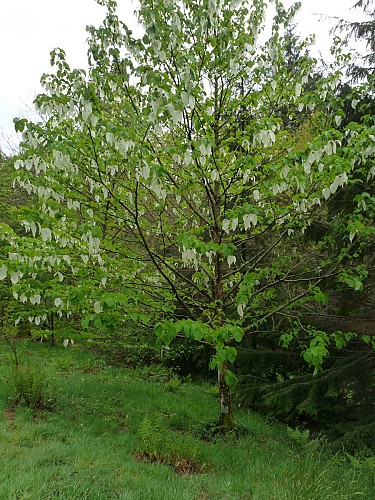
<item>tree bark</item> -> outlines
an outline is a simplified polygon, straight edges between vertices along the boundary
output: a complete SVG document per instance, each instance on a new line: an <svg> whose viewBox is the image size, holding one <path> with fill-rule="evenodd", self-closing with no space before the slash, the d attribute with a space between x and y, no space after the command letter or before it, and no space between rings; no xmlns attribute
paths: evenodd
<svg viewBox="0 0 375 500"><path fill-rule="evenodd" d="M226 361L223 365L221 370L218 370L218 384L219 394L220 408L219 425L222 429L224 433L232 431L234 426L232 405L231 394L230 389L225 379L225 376L227 368L227 364Z"/></svg>
<svg viewBox="0 0 375 500"><path fill-rule="evenodd" d="M54 314L55 313L51 312L50 317L50 331L52 332L50 338L50 342L52 346L55 346L54 326Z"/></svg>

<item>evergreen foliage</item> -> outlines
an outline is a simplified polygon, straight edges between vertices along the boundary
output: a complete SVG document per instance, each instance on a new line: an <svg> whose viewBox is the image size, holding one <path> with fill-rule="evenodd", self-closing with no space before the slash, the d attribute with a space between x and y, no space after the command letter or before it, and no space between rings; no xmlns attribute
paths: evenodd
<svg viewBox="0 0 375 500"><path fill-rule="evenodd" d="M367 53L365 54L357 54L357 61L350 65L350 68L348 72L349 76L356 82L365 79L373 80L375 73L375 5L373 0L359 0L353 5L353 9L362 9L367 19L363 21L359 21L353 22L342 20L337 25L336 30L346 33L345 37L346 41L353 39L360 42L364 42L366 47Z"/></svg>

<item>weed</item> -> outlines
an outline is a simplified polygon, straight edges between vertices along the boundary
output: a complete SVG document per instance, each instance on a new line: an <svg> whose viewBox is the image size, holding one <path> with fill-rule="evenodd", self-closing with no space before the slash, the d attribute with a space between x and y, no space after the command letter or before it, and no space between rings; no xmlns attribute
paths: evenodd
<svg viewBox="0 0 375 500"><path fill-rule="evenodd" d="M176 378L175 374L172 369L160 365L154 364L156 365L151 365L142 367L141 369L137 369L136 373L137 373L140 378L151 381L164 384L168 382L172 379Z"/></svg>
<svg viewBox="0 0 375 500"><path fill-rule="evenodd" d="M165 385L165 389L170 392L177 392L179 389L181 385L181 382L179 378L177 377L173 377L171 380L167 381Z"/></svg>
<svg viewBox="0 0 375 500"><path fill-rule="evenodd" d="M69 354L64 355L54 358L53 362L52 364L55 369L60 372L68 372L73 370L74 366L74 360L73 356Z"/></svg>
<svg viewBox="0 0 375 500"><path fill-rule="evenodd" d="M301 430L297 428L294 429L290 427L287 427L287 434L290 439L296 444L301 447L306 446L309 441L310 437L310 433L309 429Z"/></svg>
<svg viewBox="0 0 375 500"><path fill-rule="evenodd" d="M107 365L104 359L97 357L89 357L84 363L81 369L85 373L97 374L103 372L107 366Z"/></svg>
<svg viewBox="0 0 375 500"><path fill-rule="evenodd" d="M169 415L169 421L168 421L170 428L176 431L183 432L185 432L189 430L191 426L191 419L190 415L186 412L182 410L181 412L175 413Z"/></svg>
<svg viewBox="0 0 375 500"><path fill-rule="evenodd" d="M32 367L26 365L17 369L12 370L9 380L9 383L11 391L12 405L22 405L33 410L51 410L53 401L48 386L48 382L45 373Z"/></svg>
<svg viewBox="0 0 375 500"><path fill-rule="evenodd" d="M152 462L160 462L170 466L179 474L194 473L202 473L206 468L206 464L200 464L198 457L198 451L192 442L184 439L181 436L169 434L166 429L162 429L153 423L147 414L142 420L138 430L138 445L134 455L136 459Z"/></svg>
<svg viewBox="0 0 375 500"><path fill-rule="evenodd" d="M375 474L375 456L367 456L364 454L359 453L355 455L354 456L348 453L345 454L353 467L359 470L367 471L371 473Z"/></svg>

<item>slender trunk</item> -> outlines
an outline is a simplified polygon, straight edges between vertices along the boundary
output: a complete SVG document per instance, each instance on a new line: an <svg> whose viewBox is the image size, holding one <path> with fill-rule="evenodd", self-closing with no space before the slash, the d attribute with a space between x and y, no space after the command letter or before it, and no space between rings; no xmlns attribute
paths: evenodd
<svg viewBox="0 0 375 500"><path fill-rule="evenodd" d="M227 368L227 364L226 361L223 365L221 370L218 370L218 386L219 392L220 408L219 425L225 433L233 430L234 423L233 418L232 402L231 397L230 389L225 379L225 376Z"/></svg>
<svg viewBox="0 0 375 500"><path fill-rule="evenodd" d="M52 332L50 338L51 345L54 346L55 344L55 337L53 331L54 333L54 314L55 313L51 312L50 317L50 331Z"/></svg>
<svg viewBox="0 0 375 500"><path fill-rule="evenodd" d="M10 345L13 355L14 360L15 368L18 369L19 365L18 355L15 340L11 341L9 339L6 335L4 338L5 338L6 342Z"/></svg>
<svg viewBox="0 0 375 500"><path fill-rule="evenodd" d="M16 345L14 344L13 343L12 348L14 359L14 361L16 369L20 368L19 367L18 353L17 352Z"/></svg>
<svg viewBox="0 0 375 500"><path fill-rule="evenodd" d="M232 431L234 426L232 406L230 387L228 385L225 378L228 367L228 363L226 361L222 364L221 369L218 369L218 385L220 409L219 422L218 424L223 432L224 433ZM216 299L216 324L219 328L224 322L224 313L223 309L224 297L222 279L222 258L219 253L216 256L216 280L214 290L214 295Z"/></svg>
<svg viewBox="0 0 375 500"><path fill-rule="evenodd" d="M234 426L232 405L230 389L225 379L228 365L225 361L219 370L218 368L218 385L220 409L219 420L218 424L223 433L231 432ZM215 318L215 324L221 327L225 322L225 297L223 283L223 255L217 250L215 258L215 278L213 286L213 298L216 305ZM214 182L212 196L212 204L213 218L215 223L213 230L213 239L216 244L221 245L223 236L222 221L226 206L225 195L221 187L221 183L218 180ZM219 132L220 131L221 109L222 102L221 101L218 77L216 76L214 90L214 126L215 146L212 153L213 158L220 146L221 140Z"/></svg>

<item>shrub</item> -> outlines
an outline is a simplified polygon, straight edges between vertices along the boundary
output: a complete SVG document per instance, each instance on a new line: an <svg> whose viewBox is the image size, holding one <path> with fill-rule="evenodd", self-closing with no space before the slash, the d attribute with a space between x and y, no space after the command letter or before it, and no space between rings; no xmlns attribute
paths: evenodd
<svg viewBox="0 0 375 500"><path fill-rule="evenodd" d="M161 360L164 365L173 368L180 376L197 375L207 377L207 366L209 363L212 353L210 348L206 346L200 345L193 341L188 339L176 339L168 348L163 351Z"/></svg>
<svg viewBox="0 0 375 500"><path fill-rule="evenodd" d="M70 353L65 355L59 356L53 359L53 363L52 364L55 369L59 372L68 372L72 371L75 367L75 361L72 355L71 356Z"/></svg>
<svg viewBox="0 0 375 500"><path fill-rule="evenodd" d="M103 339L97 338L92 341L92 347L99 352L105 355L111 364L133 368L150 365L159 361L159 352L154 345L155 339L153 334L147 336L144 332L138 335L131 331L119 332L115 335L106 335Z"/></svg>
<svg viewBox="0 0 375 500"><path fill-rule="evenodd" d="M46 374L38 369L27 366L12 370L9 382L12 394L12 403L16 405L20 404L34 410L42 410L51 409L52 405L52 400L48 385Z"/></svg>
<svg viewBox="0 0 375 500"><path fill-rule="evenodd" d="M172 379L165 383L165 389L170 392L177 392L179 389L181 385L181 382L179 378L177 377L173 377Z"/></svg>
<svg viewBox="0 0 375 500"><path fill-rule="evenodd" d="M173 369L157 364L151 364L138 369L136 373L142 379L155 382L161 384L166 384L170 381L176 379L176 376Z"/></svg>
<svg viewBox="0 0 375 500"><path fill-rule="evenodd" d="M287 434L291 441L297 445L303 447L307 445L309 441L310 437L310 431L307 429L301 430L297 428L295 428L287 427Z"/></svg>
<svg viewBox="0 0 375 500"><path fill-rule="evenodd" d="M249 434L249 430L241 424L235 423L233 430L229 432L222 426L216 421L210 421L206 423L202 423L195 427L194 431L194 435L198 438L204 441L209 442L217 442L223 440L229 442L234 442L240 438L245 437Z"/></svg>

